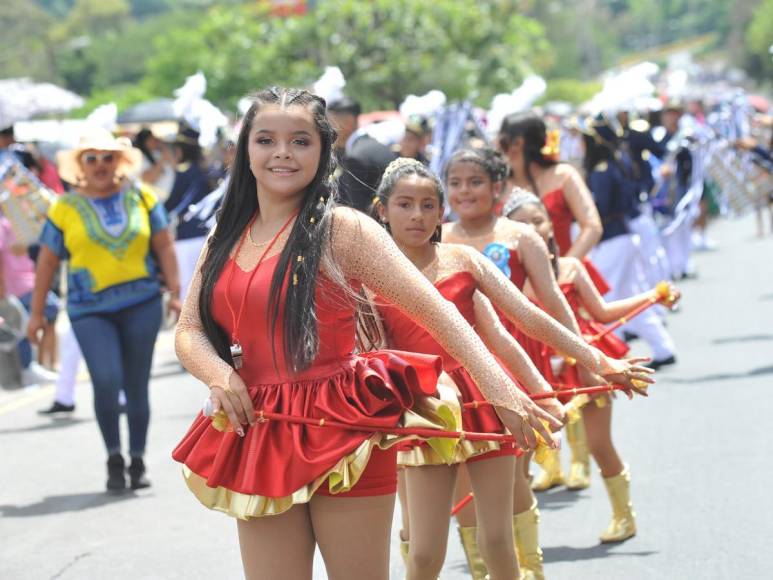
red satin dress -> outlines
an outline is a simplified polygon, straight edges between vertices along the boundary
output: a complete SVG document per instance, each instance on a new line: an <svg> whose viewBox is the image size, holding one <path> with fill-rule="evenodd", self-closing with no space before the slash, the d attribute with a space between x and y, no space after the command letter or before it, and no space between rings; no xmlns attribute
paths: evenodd
<svg viewBox="0 0 773 580"><path fill-rule="evenodd" d="M581 333L586 340L590 340L594 336L605 329L604 325L593 319L582 309L583 305L577 289L573 283L562 283L560 287L570 306L578 323ZM630 350L627 344L616 336L615 334L610 332L597 341L592 344L608 356L617 359L623 358Z"/></svg>
<svg viewBox="0 0 773 580"><path fill-rule="evenodd" d="M553 225L554 237L561 256L566 255L572 245L571 232L571 226L574 221L573 213L566 202L562 187L544 194L541 199L546 208ZM609 291L609 286L599 271L592 264L589 259L584 257L583 261L590 276L602 295Z"/></svg>
<svg viewBox="0 0 773 580"><path fill-rule="evenodd" d="M542 376L551 384L558 382L558 378L554 375L550 359L552 352L550 347L526 334L500 312L500 319L505 327L524 350ZM526 270L521 262L517 251L511 250L508 263L510 270L510 279L519 290L523 291L527 278ZM540 304L533 301L537 307L542 308Z"/></svg>
<svg viewBox="0 0 773 580"><path fill-rule="evenodd" d="M397 426L404 412L412 407L416 398L435 394L442 363L439 357L385 350L355 355L355 305L345 293L321 274L318 279L316 296L319 342L319 352L313 364L304 371L293 373L283 354L281 323L272 332L268 308L270 282L279 257L266 258L251 285L241 324L241 343L244 354L243 368L237 371L247 386L255 409L332 421L383 426L385 430ZM396 491L396 451L380 433L304 425L273 420L247 427L243 439L231 430L218 430L211 419L200 414L173 453L173 459L184 464L187 484L203 504L243 519L280 513L299 503L307 502L314 493L367 496L390 494ZM214 289L213 314L218 325L230 335L233 323L224 297L229 293L231 304L239 304L246 291L250 275L229 259ZM278 320L283 318L283 299ZM230 289L227 281L234 270Z"/></svg>
<svg viewBox="0 0 773 580"><path fill-rule="evenodd" d="M379 309L389 346L401 350L442 357L444 371L451 377L461 394L462 403L480 402L485 400L468 371L439 345L429 333L399 310L382 299L378 299ZM476 279L471 273L462 271L451 274L434 284L443 297L454 304L469 324L474 327L475 321L473 296L478 286ZM504 433L505 429L493 408L487 404L476 408L465 409L462 416L463 430L471 432L496 433ZM523 452L512 443L490 446L480 454L464 458L465 462L507 455L519 455Z"/></svg>
<svg viewBox="0 0 773 580"><path fill-rule="evenodd" d="M562 283L560 287L576 319L583 338L587 341L604 329L604 325L594 320L582 309L583 305L577 289L573 283ZM630 349L627 344L612 333L608 333L598 341L592 344L608 356L618 359L624 357ZM576 367L565 365L560 377L562 384L567 388L583 387Z"/></svg>

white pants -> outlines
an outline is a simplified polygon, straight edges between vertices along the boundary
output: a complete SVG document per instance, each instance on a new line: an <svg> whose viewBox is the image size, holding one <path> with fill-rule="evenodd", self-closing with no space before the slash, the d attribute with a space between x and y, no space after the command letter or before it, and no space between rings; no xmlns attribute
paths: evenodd
<svg viewBox="0 0 773 580"><path fill-rule="evenodd" d="M175 250L177 256L180 280L180 299L184 302L188 289L193 277L197 261L205 243L206 237L200 237L181 240L175 242Z"/></svg>
<svg viewBox="0 0 773 580"><path fill-rule="evenodd" d="M641 264L637 257L637 237L627 233L599 243L590 256L594 264L609 283L611 290L604 296L605 300L610 301L627 298L646 291L647 284ZM623 329L638 335L649 345L654 360L662 360L674 355L674 344L661 319L653 309L649 308L618 329L617 333L622 334Z"/></svg>
<svg viewBox="0 0 773 580"><path fill-rule="evenodd" d="M690 262L692 245L692 224L685 221L671 231L663 239L664 247L668 255L669 262L671 266L671 274L672 278L677 280L685 274L689 273L691 268Z"/></svg>
<svg viewBox="0 0 773 580"><path fill-rule="evenodd" d="M60 350L60 369L58 378L56 382L54 400L64 405L74 405L77 376L82 357L81 351L74 333L71 326L61 341Z"/></svg>
<svg viewBox="0 0 773 580"><path fill-rule="evenodd" d="M645 206L638 217L628 222L632 233L638 235L640 241L639 248L648 288L653 288L659 281L671 279L671 272L668 257L662 243L659 230L651 214L650 206Z"/></svg>

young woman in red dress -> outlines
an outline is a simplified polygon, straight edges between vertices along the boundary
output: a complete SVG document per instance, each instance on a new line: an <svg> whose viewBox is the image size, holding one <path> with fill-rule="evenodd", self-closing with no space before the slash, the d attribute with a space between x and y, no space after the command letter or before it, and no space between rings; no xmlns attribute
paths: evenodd
<svg viewBox="0 0 773 580"><path fill-rule="evenodd" d="M548 135L545 122L532 111L510 114L504 119L498 135L498 146L508 159L511 171L507 184L508 193L512 187L519 187L533 193L543 201L553 223L555 240L559 256L573 257L583 260L589 273L602 294L609 290L608 284L587 258L588 254L600 240L603 230L602 223L591 194L579 172L570 164L557 162L557 146ZM565 483L570 490L586 489L590 483L589 472L590 466L585 431L582 421L576 421L567 425L566 433L572 456L569 474L565 479L561 470L559 450L547 455L542 465L543 470L534 481L533 488L539 492ZM575 221L580 228L574 241L571 235L571 226Z"/></svg>
<svg viewBox="0 0 773 580"><path fill-rule="evenodd" d="M607 529L601 536L601 541L607 543L624 541L636 534L635 516L630 499L630 473L614 447L611 435L612 401L608 395L599 395L593 398L595 403L583 406L582 410L590 451L597 463L605 483L613 510L613 517ZM586 339L594 337L604 329L604 325L615 321L658 296L657 289L625 299L609 302L604 301L581 260L571 257L559 257L554 254L553 262L555 274L559 285L574 313L583 335ZM526 190L515 189L503 207L503 214L511 219L532 226L550 248L555 246L554 229L547 209L540 199ZM628 353L629 347L611 332L593 344L612 358L622 358ZM559 378L565 385L579 384L572 367L567 367ZM670 288L671 294L678 300L679 292ZM528 296L531 290L527 283L525 290Z"/></svg>
<svg viewBox="0 0 773 580"><path fill-rule="evenodd" d="M518 344L502 326L497 315L485 305L488 297L509 320L530 335L555 345L605 373L609 371L599 353L584 349L577 336L563 328L526 299L491 262L469 247L440 243L444 193L440 180L420 163L409 159L397 159L387 168L378 190L375 209L400 249L459 311L491 347L493 352L520 381L536 392L551 390ZM510 577L517 568L512 532L512 492L516 451L512 446L504 447L463 442L451 460L441 457L428 445L416 445L400 453L397 460L405 469L410 543L407 561L409 580L438 577L444 562L450 512L458 464L466 462L476 499L480 551L492 578ZM376 302L389 348L438 355L444 359L444 368L465 403L481 402L481 396L466 370L418 325L378 296ZM466 409L463 418L464 430L500 433L503 427L488 406ZM562 407L552 398L543 405L555 416L562 417Z"/></svg>
<svg viewBox="0 0 773 580"><path fill-rule="evenodd" d="M427 396L435 394L440 362L437 357L389 351L355 354L355 337L362 284L389 300L424 327L452 357L463 365L520 447L528 450L536 445L535 431L550 437L542 421L555 428L557 422L531 402L507 376L466 321L411 264L377 223L355 210L335 207L333 146L336 139L323 100L303 90L274 88L258 93L243 120L230 182L217 223L202 255L178 325L175 348L187 369L209 387L215 421L200 414L172 456L182 464L188 487L205 506L236 516L246 578L311 579L314 548L319 545L330 579L360 578L366 568L371 579L388 579L389 539L396 484L395 438L388 435L409 411L419 413ZM321 421L315 425L261 418L260 411ZM360 431L321 425L322 420L378 427Z"/></svg>

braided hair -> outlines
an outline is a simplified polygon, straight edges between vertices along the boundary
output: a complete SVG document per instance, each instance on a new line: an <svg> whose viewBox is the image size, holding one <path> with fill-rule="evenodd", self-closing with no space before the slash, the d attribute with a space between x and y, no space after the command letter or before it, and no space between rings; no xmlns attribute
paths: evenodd
<svg viewBox="0 0 773 580"><path fill-rule="evenodd" d="M539 166L545 168L555 166L558 162L545 156L541 149L546 145L547 135L547 128L544 121L532 111L511 114L505 117L498 135L499 148L505 153L518 138L523 138L523 151L526 176L532 190L539 198L540 192L530 169L531 163L535 163Z"/></svg>
<svg viewBox="0 0 773 580"><path fill-rule="evenodd" d="M410 176L416 176L431 181L435 187L440 207L445 204L445 195L443 185L440 179L420 161L410 158L401 157L392 161L385 170L373 200L370 213L373 218L379 221L379 213L380 207L386 207L390 196L401 179ZM442 226L438 225L430 240L431 243L440 243L442 234ZM389 223L384 223L385 228L391 234Z"/></svg>
<svg viewBox="0 0 773 580"><path fill-rule="evenodd" d="M533 205L538 207L545 215L546 219L550 220L549 214L544 204L537 195L518 187L514 187L503 207L502 215L509 218L515 212L524 207ZM550 256L552 268L556 279L558 279L559 273L559 267L558 258L560 254L554 236L551 235L547 241L547 245Z"/></svg>
<svg viewBox="0 0 773 580"><path fill-rule="evenodd" d="M259 208L256 192L257 184L249 165L248 142L253 121L263 107L269 105L305 107L311 114L321 140L321 155L318 169L312 181L306 186L298 215L279 258L271 283L269 297L270 329L276 328L282 303L284 310L282 321L284 357L295 372L309 367L318 353L319 341L316 312L317 277L323 260L327 274L336 280L344 278L331 260L326 259L331 233L331 223L335 206L336 186L332 178L336 165L333 148L337 135L326 115L326 103L323 99L305 90L279 87L272 87L259 92L252 97L252 104L245 115L237 143L230 182L218 215L217 225L208 243L208 254L201 268L200 315L205 333L223 360L231 362L229 337L214 319L212 308L214 289L232 249Z"/></svg>
<svg viewBox="0 0 773 580"><path fill-rule="evenodd" d="M444 179L447 183L450 168L457 163L468 162L477 164L484 170L494 184L505 181L509 173L509 167L505 158L502 153L489 147L482 147L478 148L469 148L457 150L449 159L446 165L444 173Z"/></svg>

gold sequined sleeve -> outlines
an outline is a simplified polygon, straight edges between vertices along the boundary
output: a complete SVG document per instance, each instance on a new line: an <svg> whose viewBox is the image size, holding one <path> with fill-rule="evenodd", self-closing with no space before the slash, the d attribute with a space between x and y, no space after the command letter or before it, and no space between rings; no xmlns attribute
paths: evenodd
<svg viewBox="0 0 773 580"><path fill-rule="evenodd" d="M518 246L519 256L528 276L528 283L542 308L559 323L576 334L580 335L579 327L570 307L559 287L552 269L552 265L546 245L540 237L527 226L527 230L522 232L518 238ZM515 225L523 227L520 223Z"/></svg>
<svg viewBox="0 0 773 580"><path fill-rule="evenodd" d="M234 370L229 364L220 357L204 331L200 316L199 305L199 297L201 289L201 267L206 256L209 239L208 237L204 249L199 258L180 316L176 329L175 340L175 347L177 356L182 365L195 377L211 388L215 386L226 388L229 384L230 378Z"/></svg>
<svg viewBox="0 0 773 580"><path fill-rule="evenodd" d="M347 278L360 281L373 291L398 307L429 332L448 353L466 367L483 395L493 404L524 416L523 402L526 397L510 380L480 339L452 303L444 299L437 290L400 251L391 238L374 220L348 208L338 208L335 213L331 256Z"/></svg>
<svg viewBox="0 0 773 580"><path fill-rule="evenodd" d="M474 295L475 329L489 348L506 366L511 372L526 388L530 393L549 392L553 390L550 385L540 373L522 347L512 336L502 324L491 302L481 292L476 291Z"/></svg>
<svg viewBox="0 0 773 580"><path fill-rule="evenodd" d="M517 288L490 260L468 247L464 247L470 264L470 270L476 276L480 289L504 315L529 336L549 345L564 356L571 356L592 372L606 373L608 368L606 359L602 353L589 345L577 335L568 330L557 322L528 300Z"/></svg>

